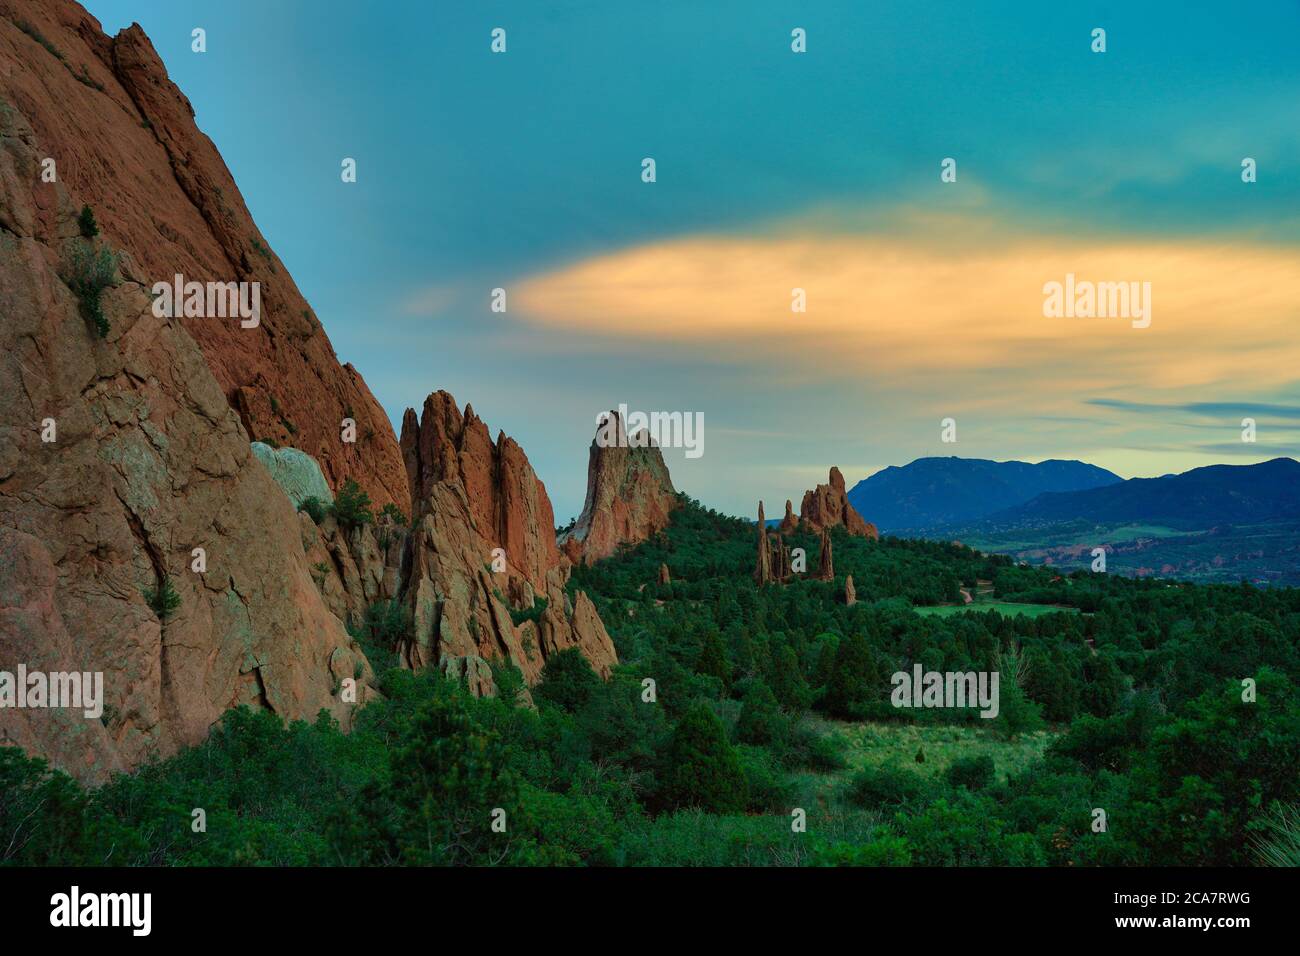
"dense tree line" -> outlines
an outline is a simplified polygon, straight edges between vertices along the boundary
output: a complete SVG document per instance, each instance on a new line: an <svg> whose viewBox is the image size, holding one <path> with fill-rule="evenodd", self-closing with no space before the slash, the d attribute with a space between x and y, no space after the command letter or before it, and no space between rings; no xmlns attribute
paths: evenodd
<svg viewBox="0 0 1300 956"><path fill-rule="evenodd" d="M529 707L518 671L497 667L498 699L474 699L448 680L391 666L406 623L389 609L377 608L363 637L381 678L383 699L365 706L348 735L327 718L284 725L273 715L232 710L205 744L89 791L11 748L0 749L0 861L21 864L1030 864L1253 864L1263 846L1295 852L1294 831L1284 825L1300 784L1300 590L1199 586L1025 567L949 543L833 536L836 580L755 586L756 527L684 500L669 528L654 540L575 573L569 586L590 593L612 633L622 662L609 682L599 680L576 650L550 656ZM880 727L958 725L1011 742L1047 728L1053 741L1027 770L1007 773L985 754L964 756L936 775L907 753L891 764L850 768L842 722L867 720ZM1001 713L990 722L967 710L901 710L890 705L890 675L919 663L928 671L1001 671ZM1061 611L1035 617L973 611L949 616L916 614L913 606L953 602L983 580L1001 601L1060 605ZM786 538L816 568L818 537L797 533ZM853 575L859 602L843 603L846 574ZM796 807L807 814L806 833L790 826ZM206 811L206 833L192 828L195 807ZM673 582L658 584L659 565L668 564Z"/></svg>

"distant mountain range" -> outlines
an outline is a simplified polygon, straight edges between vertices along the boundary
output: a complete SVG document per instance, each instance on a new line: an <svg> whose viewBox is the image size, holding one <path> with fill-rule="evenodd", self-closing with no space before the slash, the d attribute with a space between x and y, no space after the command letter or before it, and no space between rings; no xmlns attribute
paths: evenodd
<svg viewBox="0 0 1300 956"><path fill-rule="evenodd" d="M1116 522L1158 524L1182 530L1203 529L1230 524L1255 524L1300 518L1300 462L1290 458L1279 458L1252 465L1214 465L1156 478L1138 478L1084 490L1045 493L1019 505L986 516L985 523L1005 527L1036 526L1080 519L1100 523Z"/></svg>
<svg viewBox="0 0 1300 956"><path fill-rule="evenodd" d="M883 533L915 532L954 525L966 525L997 512L1023 505L1043 494L1077 492L1121 484L1124 480L1110 471L1077 460L1050 460L1035 464L1018 461L998 461L952 457L926 457L901 467L891 466L856 484L848 493L848 501Z"/></svg>
<svg viewBox="0 0 1300 956"><path fill-rule="evenodd" d="M889 468L856 485L848 496L856 508L890 534L958 540L984 551L1006 553L1026 562L1056 565L1064 571L1089 568L1095 547L1107 549L1109 571L1138 576L1150 575L1206 582L1233 582L1245 579L1261 584L1300 585L1300 461L1283 457L1252 465L1215 465L1160 477L1122 480L1105 470L1076 461L1051 461L1038 464L926 457L901 468Z"/></svg>

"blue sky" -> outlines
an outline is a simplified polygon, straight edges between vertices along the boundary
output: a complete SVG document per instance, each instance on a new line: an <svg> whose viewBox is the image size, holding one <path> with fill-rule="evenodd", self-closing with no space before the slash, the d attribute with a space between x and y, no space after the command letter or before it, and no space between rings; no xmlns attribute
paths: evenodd
<svg viewBox="0 0 1300 956"><path fill-rule="evenodd" d="M996 458L1082 457L1127 476L1159 474L1217 460L1256 461L1300 448L1291 330L1300 319L1290 265L1300 233L1300 4L1268 1L1240 11L1219 3L1073 3L661 2L652 6L590 2L144 2L88 0L109 34L140 21L226 160L255 218L325 325L341 359L355 363L393 419L440 387L521 442L548 487L560 522L579 511L596 412L610 406L703 412L707 451L696 462L666 453L679 487L721 509L750 514L757 498L793 499L838 463L851 483L879 468L931 453ZM1048 326L1034 304L1045 281L1093 269L1098 279L1153 279L1156 316L1148 335L1117 325ZM809 313L789 315L789 288L808 288ZM502 286L511 298L505 316L488 310L490 289ZM1259 182L1243 185L1238 164L1247 155L1259 162ZM1239 442L1241 417L1258 418L1258 444ZM940 444L940 418L958 419L958 444ZM342 184L339 161L356 157L360 181ZM939 182L942 158L957 158L958 182ZM207 29L208 53L191 53L190 30ZM492 28L507 29L507 53L489 52ZM791 53L791 28L806 29L808 53ZM1107 29L1107 52L1090 52L1092 28ZM640 181L644 156L656 158L658 182ZM768 313L773 288L785 304Z"/></svg>

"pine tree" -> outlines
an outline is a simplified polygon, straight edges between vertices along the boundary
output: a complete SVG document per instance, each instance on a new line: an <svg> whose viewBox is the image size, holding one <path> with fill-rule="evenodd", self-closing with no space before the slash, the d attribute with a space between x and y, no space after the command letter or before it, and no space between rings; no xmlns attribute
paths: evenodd
<svg viewBox="0 0 1300 956"><path fill-rule="evenodd" d="M674 807L696 807L713 812L737 812L743 810L747 802L747 782L735 751L727 741L723 725L707 704L697 703L686 712L675 729L666 754L662 796L668 805Z"/></svg>

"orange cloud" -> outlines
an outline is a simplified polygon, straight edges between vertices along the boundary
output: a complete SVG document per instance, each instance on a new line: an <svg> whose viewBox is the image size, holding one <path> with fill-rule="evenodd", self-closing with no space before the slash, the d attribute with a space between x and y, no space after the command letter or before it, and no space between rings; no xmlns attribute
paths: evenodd
<svg viewBox="0 0 1300 956"><path fill-rule="evenodd" d="M1078 398L1110 390L1191 389L1225 386L1264 389L1293 381L1300 366L1300 258L1294 249L1239 241L1219 243L1172 239L1112 240L1043 235L1012 235L971 218L965 243L959 219L941 236L822 233L811 231L755 237L701 235L635 247L528 278L512 290L512 308L526 320L573 334L680 345L710 357L741 356L885 382L920 386L917 376L984 378L986 388L967 390L971 403L998 392L987 383L989 375L1014 376L1017 401L1042 389ZM1078 280L1152 283L1151 327L1137 330L1123 318L1048 318L1043 315L1044 283L1063 282L1068 272ZM792 288L807 290L807 313L791 312Z"/></svg>

